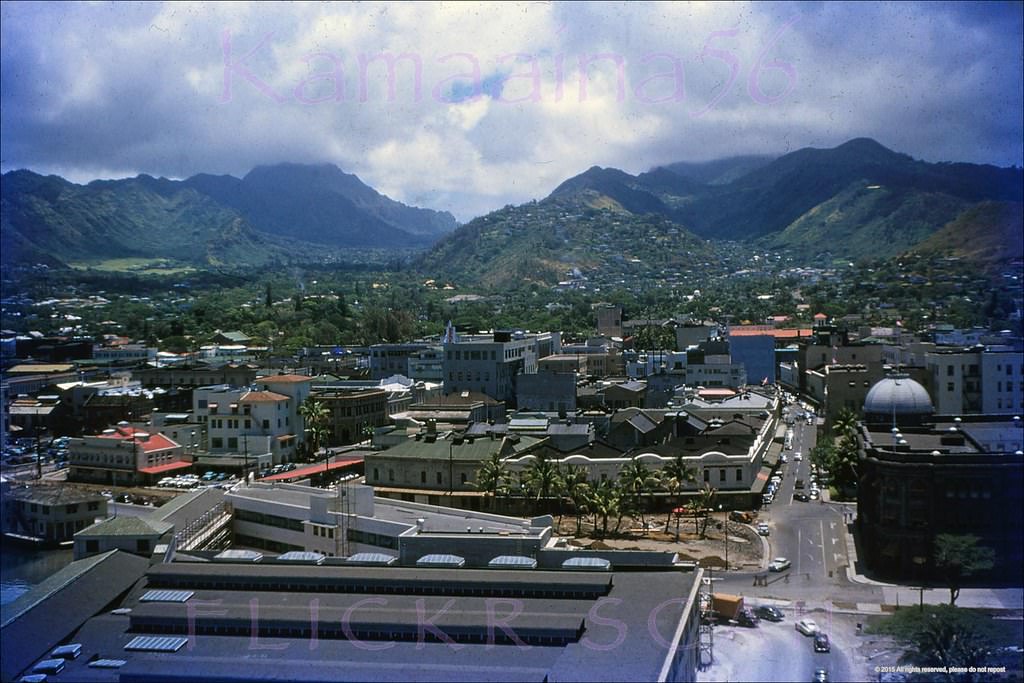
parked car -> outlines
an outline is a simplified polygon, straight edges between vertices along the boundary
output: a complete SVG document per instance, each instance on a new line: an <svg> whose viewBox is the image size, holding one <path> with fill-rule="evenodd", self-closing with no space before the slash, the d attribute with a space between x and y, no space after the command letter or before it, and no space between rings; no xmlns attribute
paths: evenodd
<svg viewBox="0 0 1024 683"><path fill-rule="evenodd" d="M815 670L815 673L811 683L827 683L829 680L827 669L819 668Z"/></svg>
<svg viewBox="0 0 1024 683"><path fill-rule="evenodd" d="M762 536L768 536L770 533L770 531L767 523L763 522L759 522L757 526L757 533Z"/></svg>
<svg viewBox="0 0 1024 683"><path fill-rule="evenodd" d="M795 493L793 497L795 501L796 500L802 502L808 502L809 498L806 494L802 493Z"/></svg>
<svg viewBox="0 0 1024 683"><path fill-rule="evenodd" d="M791 561L783 557L777 557L770 562L768 568L770 572L780 572L790 568L791 566Z"/></svg>
<svg viewBox="0 0 1024 683"><path fill-rule="evenodd" d="M812 619L803 619L795 623L795 629L801 633L808 636L812 636L818 633L820 629Z"/></svg>
<svg viewBox="0 0 1024 683"><path fill-rule="evenodd" d="M819 632L815 634L813 647L815 652L824 653L830 652L830 643L828 635Z"/></svg>
<svg viewBox="0 0 1024 683"><path fill-rule="evenodd" d="M778 608L771 606L760 606L756 608L755 613L758 617L767 621L776 622L781 622L784 617L783 613Z"/></svg>

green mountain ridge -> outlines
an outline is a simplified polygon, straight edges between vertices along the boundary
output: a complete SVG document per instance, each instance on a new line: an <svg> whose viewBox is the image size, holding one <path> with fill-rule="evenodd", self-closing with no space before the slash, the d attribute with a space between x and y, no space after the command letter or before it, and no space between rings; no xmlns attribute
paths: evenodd
<svg viewBox="0 0 1024 683"><path fill-rule="evenodd" d="M895 152L870 139L857 138L831 149L802 149L775 159L742 157L715 164L669 164L635 176L618 169L595 166L561 183L544 201L505 208L471 221L435 246L420 262L425 271L463 279L466 284L497 287L533 281L551 284L571 269L615 269L623 255L670 269L679 266L673 254L700 251L701 239L745 241L758 248L785 250L809 262L822 258L894 257L957 225L970 227L988 245L1002 229L1022 230L1019 217L1024 188L1021 169L968 164L926 163ZM1005 209L998 215L978 209L994 201ZM984 249L964 252L967 258L982 257ZM996 251L1008 259L1014 256L1005 249ZM610 224L618 226L614 235L605 230ZM994 260L985 257L984 264L994 266Z"/></svg>
<svg viewBox="0 0 1024 683"><path fill-rule="evenodd" d="M54 264L131 257L159 257L196 265L249 265L282 260L315 259L347 249L404 249L426 246L458 225L450 213L406 206L389 198L332 165L283 164L256 168L242 179L202 174L180 181L141 175L131 179L94 181L80 186L53 175L46 177L25 170L8 172L0 178L0 242L4 264L30 260Z"/></svg>

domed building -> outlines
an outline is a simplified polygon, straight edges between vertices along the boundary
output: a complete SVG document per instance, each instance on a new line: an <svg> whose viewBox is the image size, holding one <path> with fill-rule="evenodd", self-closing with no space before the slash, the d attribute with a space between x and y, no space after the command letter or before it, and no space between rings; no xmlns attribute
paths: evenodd
<svg viewBox="0 0 1024 683"><path fill-rule="evenodd" d="M871 387L865 399L863 410L866 422L874 424L885 423L900 425L920 424L934 414L932 401L927 390L920 384L905 374L891 374Z"/></svg>
<svg viewBox="0 0 1024 683"><path fill-rule="evenodd" d="M891 375L871 386L864 403L864 420L859 427L858 494L857 529L864 563L874 576L894 580L942 580L942 572L934 563L935 536L942 533L975 535L996 551L997 565L984 579L1019 586L1024 560L1020 539L1024 533L1024 455L1024 430L1021 419L998 415L934 416L933 403L925 387L905 375Z"/></svg>

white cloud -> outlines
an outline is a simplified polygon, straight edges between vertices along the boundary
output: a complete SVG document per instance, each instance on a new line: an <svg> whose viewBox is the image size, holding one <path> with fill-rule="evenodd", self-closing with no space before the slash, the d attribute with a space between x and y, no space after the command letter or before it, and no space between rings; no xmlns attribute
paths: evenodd
<svg viewBox="0 0 1024 683"><path fill-rule="evenodd" d="M242 174L258 163L331 161L401 200L454 211L461 219L507 203L543 196L562 180L595 164L639 172L655 164L744 153L779 153L808 145L829 146L865 134L901 151L927 158L1021 164L1022 118L1020 19L1000 6L693 3L458 3L363 4L286 3L189 3L43 6L7 3L2 6L3 168L27 167L85 178L118 170L182 177L199 172ZM473 93L469 73L476 64L486 93L454 103L438 99ZM674 64L681 70L681 84L669 77L641 86L654 73L673 73ZM223 36L230 36L230 62L225 62ZM651 102L680 91L680 101ZM604 55L581 73L581 61ZM231 100L224 102L225 78L230 85Z"/></svg>

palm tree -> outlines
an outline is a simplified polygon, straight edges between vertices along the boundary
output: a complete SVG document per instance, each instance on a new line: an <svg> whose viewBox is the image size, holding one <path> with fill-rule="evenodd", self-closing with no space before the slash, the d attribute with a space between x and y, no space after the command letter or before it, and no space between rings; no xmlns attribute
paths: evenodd
<svg viewBox="0 0 1024 683"><path fill-rule="evenodd" d="M474 484L476 488L487 493L494 499L508 492L509 480L509 472L505 461L498 452L494 452L476 472L476 479Z"/></svg>
<svg viewBox="0 0 1024 683"><path fill-rule="evenodd" d="M562 477L566 493L573 506L576 519L576 536L580 536L583 517L589 509L589 501L592 490L588 477L587 469L583 466L568 466Z"/></svg>
<svg viewBox="0 0 1024 683"><path fill-rule="evenodd" d="M834 433L841 437L855 434L858 419L856 413L846 407L838 413L838 414L832 426Z"/></svg>
<svg viewBox="0 0 1024 683"><path fill-rule="evenodd" d="M669 513L666 522L666 531L671 521L672 512L677 502L678 493L689 483L696 481L696 469L687 465L681 453L661 469L661 485L670 495Z"/></svg>
<svg viewBox="0 0 1024 683"><path fill-rule="evenodd" d="M525 478L531 493L535 498L535 505L539 508L542 499L548 499L558 489L560 478L557 466L545 457L539 456L527 467Z"/></svg>
<svg viewBox="0 0 1024 683"><path fill-rule="evenodd" d="M308 446L310 458L313 459L328 435L329 431L328 423L330 416L328 408L314 397L309 396L297 410L304 420L305 429L309 434Z"/></svg>
<svg viewBox="0 0 1024 683"><path fill-rule="evenodd" d="M622 470L619 474L619 482L623 489L629 493L635 508L640 514L642 526L646 529L646 523L641 502L642 496L653 488L652 484L653 476L652 471L635 456Z"/></svg>
<svg viewBox="0 0 1024 683"><path fill-rule="evenodd" d="M601 536L607 536L609 517L616 515L621 511L621 491L611 480L602 480L592 488L588 506L595 518L595 530L597 526L597 520L601 519Z"/></svg>
<svg viewBox="0 0 1024 683"><path fill-rule="evenodd" d="M717 490L706 483L704 488L700 490L697 498L692 505L695 521L695 528L697 524L698 515L703 514L703 519L698 532L702 540L706 538L706 529L710 519L708 512L712 509Z"/></svg>

